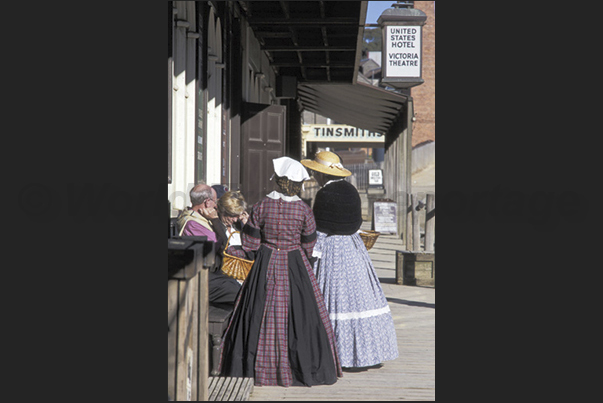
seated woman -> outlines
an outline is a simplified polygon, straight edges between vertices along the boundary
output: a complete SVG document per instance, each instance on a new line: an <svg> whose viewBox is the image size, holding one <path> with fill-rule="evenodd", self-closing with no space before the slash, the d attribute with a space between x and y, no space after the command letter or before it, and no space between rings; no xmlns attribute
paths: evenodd
<svg viewBox="0 0 603 403"><path fill-rule="evenodd" d="M214 225L215 230L218 235L225 242L231 236L228 253L233 255L251 260L255 257L253 253L243 251L241 244L241 240L240 233L243 227L247 222L249 215L246 210L247 204L242 194L238 191L228 191L218 200L217 207L217 211L219 219Z"/></svg>
<svg viewBox="0 0 603 403"><path fill-rule="evenodd" d="M212 304L227 304L232 306L241 287L242 282L234 279L228 276L221 270L224 250L228 239L232 234L229 245L228 253L237 256L252 260L254 259L254 254L245 252L242 248L239 234L234 232L240 231L247 221L249 216L246 211L247 205L244 198L240 192L229 191L223 194L217 202L217 211L210 214L210 218L217 238L217 242L220 246L216 254L216 261L214 267L209 273L209 299Z"/></svg>

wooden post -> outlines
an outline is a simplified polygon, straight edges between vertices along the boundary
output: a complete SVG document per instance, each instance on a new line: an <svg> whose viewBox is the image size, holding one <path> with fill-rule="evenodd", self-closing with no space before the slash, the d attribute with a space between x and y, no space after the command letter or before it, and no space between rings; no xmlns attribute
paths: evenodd
<svg viewBox="0 0 603 403"><path fill-rule="evenodd" d="M413 230L412 228L413 246L413 251L421 251L420 238L420 224L419 219L420 211L418 211L419 199L419 194L411 194L412 206L412 222Z"/></svg>
<svg viewBox="0 0 603 403"><path fill-rule="evenodd" d="M203 386L198 375L198 359L197 355L200 336L202 336L199 332L199 317L198 313L199 309L199 281L200 273L194 279L189 282L191 286L190 291L194 296L194 303L191 311L192 319L190 325L192 328L192 346L193 346L191 350L192 358L188 368L189 372L191 387L191 391L190 393L192 401L198 400L200 392L199 388Z"/></svg>
<svg viewBox="0 0 603 403"><path fill-rule="evenodd" d="M412 233L413 235L412 227L413 229L412 222L412 213L413 205L412 200L412 196L409 192L406 196L407 200L406 223L406 229L405 233L406 239L405 238L406 246L406 251L413 251L413 240Z"/></svg>
<svg viewBox="0 0 603 403"><path fill-rule="evenodd" d="M195 366L197 343L197 322L195 312L198 301L197 288L197 276L191 278L168 279L168 394L174 401L184 401L196 399L197 385Z"/></svg>
<svg viewBox="0 0 603 403"><path fill-rule="evenodd" d="M177 362L176 371L177 375L176 384L176 400L191 400L193 383L192 371L194 364L194 342L195 330L192 325L194 318L192 313L196 300L196 296L191 288L194 287L194 280L185 281L180 281L179 288L179 299L181 303L178 314L178 323Z"/></svg>
<svg viewBox="0 0 603 403"><path fill-rule="evenodd" d="M425 252L434 252L435 236L435 193L427 193L426 209L425 218Z"/></svg>
<svg viewBox="0 0 603 403"><path fill-rule="evenodd" d="M177 272L168 275L168 396L175 401L208 401L209 377L208 312L208 275L207 268L213 264L213 252L207 256L203 256L204 244L195 244L184 249L173 248L175 258L181 255L184 260L192 254L193 259ZM186 241L178 241L184 244Z"/></svg>
<svg viewBox="0 0 603 403"><path fill-rule="evenodd" d="M405 168L403 172L402 180L405 182L404 191L408 193L412 193L412 141L413 135L414 103L413 99L410 95L407 100L407 106L405 116L406 121L405 142L403 151ZM407 236L412 236L409 232Z"/></svg>
<svg viewBox="0 0 603 403"><path fill-rule="evenodd" d="M168 283L168 361L168 392L171 399L175 399L176 383L176 364L177 342L177 322L179 286L179 280L169 280Z"/></svg>
<svg viewBox="0 0 603 403"><path fill-rule="evenodd" d="M402 200L408 201L406 195L412 192L412 145L413 129L414 107L414 103L413 98L409 96L407 101L407 105L405 114L406 126L401 139L401 147L402 165L400 175L400 180L403 184L402 195L403 195ZM400 206L400 211L405 211L408 206L408 202L404 206ZM411 238L411 232L406 231L405 235L407 238ZM405 225L408 230L409 225L406 221ZM411 217L407 215L404 218L408 219Z"/></svg>
<svg viewBox="0 0 603 403"><path fill-rule="evenodd" d="M199 280L198 293L199 308L198 321L198 372L198 401L208 401L209 381L209 326L208 322L209 312L208 287L208 270L205 268L200 271L198 276Z"/></svg>

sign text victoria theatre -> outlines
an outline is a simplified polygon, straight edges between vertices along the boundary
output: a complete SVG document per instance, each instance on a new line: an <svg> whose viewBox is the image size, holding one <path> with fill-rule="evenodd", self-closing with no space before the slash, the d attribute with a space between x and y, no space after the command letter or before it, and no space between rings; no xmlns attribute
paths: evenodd
<svg viewBox="0 0 603 403"><path fill-rule="evenodd" d="M421 29L417 26L387 26L385 35L386 45L386 61L387 75L390 77L421 77Z"/></svg>

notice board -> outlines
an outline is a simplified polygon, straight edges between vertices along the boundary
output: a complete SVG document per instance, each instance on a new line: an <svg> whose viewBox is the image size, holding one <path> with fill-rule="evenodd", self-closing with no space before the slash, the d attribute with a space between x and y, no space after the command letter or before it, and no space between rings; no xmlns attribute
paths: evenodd
<svg viewBox="0 0 603 403"><path fill-rule="evenodd" d="M381 202L375 201L373 205L373 216L374 230L383 233L392 233L397 235L397 206L395 202Z"/></svg>

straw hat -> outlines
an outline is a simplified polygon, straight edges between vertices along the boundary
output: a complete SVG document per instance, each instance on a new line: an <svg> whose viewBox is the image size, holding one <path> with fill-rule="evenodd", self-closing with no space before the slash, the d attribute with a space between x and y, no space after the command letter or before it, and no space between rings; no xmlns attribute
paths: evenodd
<svg viewBox="0 0 603 403"><path fill-rule="evenodd" d="M334 153L327 151L323 151L316 154L314 160L305 159L300 161L302 165L312 170L326 174L339 177L346 177L352 175L351 171L344 168L338 156Z"/></svg>

